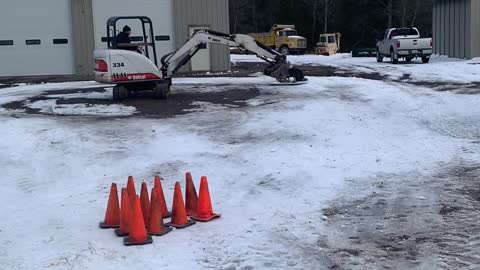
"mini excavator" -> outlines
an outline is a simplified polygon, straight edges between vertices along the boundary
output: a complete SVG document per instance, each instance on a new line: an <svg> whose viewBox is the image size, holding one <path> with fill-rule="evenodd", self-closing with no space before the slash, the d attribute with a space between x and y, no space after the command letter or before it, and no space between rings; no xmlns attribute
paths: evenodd
<svg viewBox="0 0 480 270"><path fill-rule="evenodd" d="M292 68L284 55L246 35L240 34L227 34L206 29L200 30L193 34L189 40L176 50L161 57L161 66L157 62L157 53L152 22L150 18L143 16L123 16L119 17L111 17L107 22L107 36L108 48L94 51L95 68L94 73L96 82L114 84L113 93L113 100L119 100L127 98L130 93L138 91L153 91L156 99L168 99L172 82L172 76L194 56L206 43L219 44L240 49L254 54L268 63L268 67L264 70L264 74L274 78L281 84L301 84L307 81L302 71L296 68ZM121 20L140 20L143 31L142 43L120 44L116 43L117 23ZM134 45L143 51L127 50L121 48Z"/></svg>

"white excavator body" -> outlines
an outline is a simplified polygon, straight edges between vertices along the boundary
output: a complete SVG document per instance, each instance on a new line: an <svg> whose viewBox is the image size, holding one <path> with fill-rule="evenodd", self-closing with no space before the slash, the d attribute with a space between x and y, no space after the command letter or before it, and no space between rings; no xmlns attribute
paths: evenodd
<svg viewBox="0 0 480 270"><path fill-rule="evenodd" d="M134 51L122 50L103 49L94 51L95 67L95 81L103 83L114 83L156 80L162 79L162 73L152 61L144 55Z"/></svg>

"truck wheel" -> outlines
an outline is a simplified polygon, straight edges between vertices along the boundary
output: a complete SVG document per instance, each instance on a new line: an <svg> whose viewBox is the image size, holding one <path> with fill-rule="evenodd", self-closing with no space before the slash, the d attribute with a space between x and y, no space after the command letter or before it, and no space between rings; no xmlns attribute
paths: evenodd
<svg viewBox="0 0 480 270"><path fill-rule="evenodd" d="M124 86L120 85L116 85L113 89L113 100L121 100L129 97L128 89Z"/></svg>
<svg viewBox="0 0 480 270"><path fill-rule="evenodd" d="M430 58L428 57L422 57L422 63L427 64L425 63L429 63Z"/></svg>
<svg viewBox="0 0 480 270"><path fill-rule="evenodd" d="M290 54L290 51L288 47L286 46L284 46L280 48L279 52L283 55L285 55L285 56Z"/></svg>
<svg viewBox="0 0 480 270"><path fill-rule="evenodd" d="M407 63L410 63L411 62L413 58L409 57L406 57L405 59Z"/></svg>
<svg viewBox="0 0 480 270"><path fill-rule="evenodd" d="M170 88L168 84L169 83L159 83L155 86L154 91L154 95L156 99L160 99L164 100L168 99L168 97L170 93Z"/></svg>
<svg viewBox="0 0 480 270"><path fill-rule="evenodd" d="M393 64L397 64L398 62L398 58L395 58L395 54L393 50L392 49L390 55L391 59L391 63Z"/></svg>
<svg viewBox="0 0 480 270"><path fill-rule="evenodd" d="M377 47L376 54L376 58L378 63L384 62L383 61L383 55L382 57Z"/></svg>

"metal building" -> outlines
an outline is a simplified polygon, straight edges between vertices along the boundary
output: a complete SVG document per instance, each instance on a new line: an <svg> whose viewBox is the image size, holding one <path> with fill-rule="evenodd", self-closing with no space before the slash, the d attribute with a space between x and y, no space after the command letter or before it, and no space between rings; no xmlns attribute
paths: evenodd
<svg viewBox="0 0 480 270"><path fill-rule="evenodd" d="M435 53L452 57L461 58L467 58L480 57L480 0L435 0L433 8L433 27L434 49Z"/></svg>
<svg viewBox="0 0 480 270"><path fill-rule="evenodd" d="M45 0L39 1L23 0L5 1L0 9L0 24L3 28L0 32L0 77L11 76L71 75L90 76L93 68L93 49L107 47L106 22L110 16L148 16L153 20L158 58L174 50L183 44L196 29L207 28L228 33L229 29L228 0L66 0ZM228 70L230 66L229 49L214 45L207 45L204 49L200 50L190 63L181 70L185 71L215 71ZM132 41L141 41L141 25L136 21L121 21L120 29L127 23L132 29Z"/></svg>

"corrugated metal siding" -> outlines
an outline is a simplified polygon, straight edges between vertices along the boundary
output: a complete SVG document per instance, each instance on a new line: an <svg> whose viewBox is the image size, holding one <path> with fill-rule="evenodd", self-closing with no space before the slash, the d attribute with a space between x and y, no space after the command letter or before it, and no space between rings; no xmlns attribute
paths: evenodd
<svg viewBox="0 0 480 270"><path fill-rule="evenodd" d="M189 38L189 26L207 26L212 30L229 33L229 19L228 0L175 0L174 3L175 28L176 32L175 39L176 47L178 47L185 43ZM216 44L212 44L210 48L210 54L212 69L212 71L221 71L230 69L230 62L229 49L228 47ZM191 65L187 65L180 70L184 72L191 71Z"/></svg>
<svg viewBox="0 0 480 270"><path fill-rule="evenodd" d="M466 40L465 36L466 26L466 5L467 5L466 1L461 1L459 4L460 11L459 12L459 33L458 37L459 41L458 45L459 47L459 57L462 58L466 58Z"/></svg>
<svg viewBox="0 0 480 270"><path fill-rule="evenodd" d="M433 30L432 35L433 33L434 52L437 54L440 46L439 31L438 31L440 23L439 18L439 9L438 5L434 5L433 8Z"/></svg>
<svg viewBox="0 0 480 270"><path fill-rule="evenodd" d="M471 0L471 27L471 39L470 43L471 49L471 57L480 57L480 0Z"/></svg>
<svg viewBox="0 0 480 270"><path fill-rule="evenodd" d="M480 0L438 0L434 2L433 13L433 17L434 49L435 53L452 57L465 58L470 58L480 56Z"/></svg>
<svg viewBox="0 0 480 270"><path fill-rule="evenodd" d="M454 33L453 37L454 45L454 54L460 57L461 53L460 46L460 29L465 27L460 27L460 9L461 3L464 1L458 1L458 3L454 3ZM464 43L463 41L462 44Z"/></svg>
<svg viewBox="0 0 480 270"><path fill-rule="evenodd" d="M75 70L77 75L91 75L93 71L93 53L95 46L94 37L93 14L93 9L92 0L71 0L72 11L73 33L74 58L75 60Z"/></svg>
<svg viewBox="0 0 480 270"><path fill-rule="evenodd" d="M472 4L471 0L466 1L466 9L465 28L465 57L468 58L472 58L472 52L471 48L472 48L471 44L472 36L472 23L471 25L472 19L471 20L472 14L472 9L471 11Z"/></svg>
<svg viewBox="0 0 480 270"><path fill-rule="evenodd" d="M447 54L450 55L455 56L454 49L454 30L455 32L454 25L454 7L455 3L453 1L449 0L448 2L447 0L447 8L446 6L447 14L447 24L448 28L447 33L448 33L448 37L447 41L448 41L447 47L448 49Z"/></svg>

